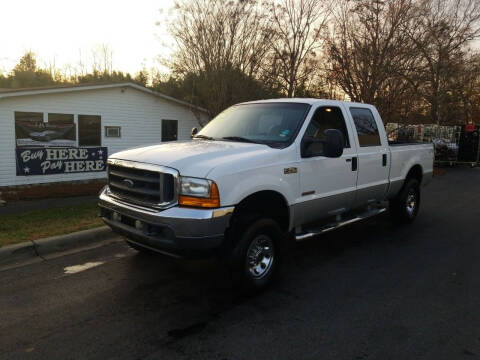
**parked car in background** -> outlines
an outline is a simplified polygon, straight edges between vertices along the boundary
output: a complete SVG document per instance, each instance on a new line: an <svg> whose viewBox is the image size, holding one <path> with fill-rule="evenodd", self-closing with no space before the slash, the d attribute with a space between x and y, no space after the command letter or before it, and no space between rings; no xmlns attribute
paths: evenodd
<svg viewBox="0 0 480 360"><path fill-rule="evenodd" d="M357 103L312 99L278 99L237 104L221 113L193 137L193 141L174 142L124 151L111 155L108 161L108 184L101 193L99 203L103 220L115 231L125 236L132 247L141 251L154 251L177 257L215 254L226 260L232 272L247 287L260 288L268 284L277 270L280 256L289 256L281 250L289 237L300 241L386 211L384 202L388 200L393 220L407 224L417 217L421 199L421 186L428 184L433 176L433 144L389 145L381 118L374 106Z"/></svg>

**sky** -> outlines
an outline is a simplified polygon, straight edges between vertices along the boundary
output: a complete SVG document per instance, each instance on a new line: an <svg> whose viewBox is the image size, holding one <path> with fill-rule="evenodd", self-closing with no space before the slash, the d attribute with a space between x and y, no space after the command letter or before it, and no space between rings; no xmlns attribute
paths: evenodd
<svg viewBox="0 0 480 360"><path fill-rule="evenodd" d="M141 69L143 65L147 68L159 67L158 56L168 56L173 50L173 40L168 35L166 24L168 20L169 11L173 6L174 0L83 0L79 1L67 0L0 0L0 71L9 71L26 51L31 50L37 54L41 65L55 64L59 69L69 65L74 66L79 63L80 59L84 62L92 58L92 50L104 44L108 45L113 52L113 68L134 74Z"/></svg>
<svg viewBox="0 0 480 360"><path fill-rule="evenodd" d="M153 67L165 72L169 71L158 62L159 55L168 58L174 47L173 39L168 35L166 24L169 18L169 10L173 8L174 0L84 0L78 1L68 0L0 0L0 72L10 71L24 53L31 50L37 54L41 67L54 65L62 70L70 65L74 69L80 61L87 64L92 58L92 50L106 43L113 52L113 68L134 74L144 66L148 69Z"/></svg>

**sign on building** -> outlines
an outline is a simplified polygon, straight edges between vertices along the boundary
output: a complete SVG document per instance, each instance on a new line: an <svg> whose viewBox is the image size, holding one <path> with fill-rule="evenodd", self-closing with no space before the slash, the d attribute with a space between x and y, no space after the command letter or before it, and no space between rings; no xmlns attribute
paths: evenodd
<svg viewBox="0 0 480 360"><path fill-rule="evenodd" d="M94 172L106 171L106 162L108 155L108 151L106 147L61 148L59 147L48 148L28 147L16 148L16 164L17 176L40 175L71 173Z"/></svg>

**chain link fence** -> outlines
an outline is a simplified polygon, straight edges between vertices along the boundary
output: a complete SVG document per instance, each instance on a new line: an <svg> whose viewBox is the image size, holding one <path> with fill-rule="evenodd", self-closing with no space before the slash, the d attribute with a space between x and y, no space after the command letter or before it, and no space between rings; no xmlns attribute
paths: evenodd
<svg viewBox="0 0 480 360"><path fill-rule="evenodd" d="M393 123L387 123L386 129L389 142L394 143L426 143L430 142L434 144L435 154L435 163L438 165L444 164L453 165L461 163L476 166L479 162L479 139L480 127L475 125L459 126L445 126L433 124L404 125Z"/></svg>

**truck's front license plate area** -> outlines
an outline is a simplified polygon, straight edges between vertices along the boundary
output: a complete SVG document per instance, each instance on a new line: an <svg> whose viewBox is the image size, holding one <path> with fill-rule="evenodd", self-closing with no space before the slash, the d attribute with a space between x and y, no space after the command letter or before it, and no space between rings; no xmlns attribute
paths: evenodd
<svg viewBox="0 0 480 360"><path fill-rule="evenodd" d="M101 208L100 216L112 221L125 225L143 233L144 234L150 236L161 236L167 238L172 238L174 235L171 230L167 227L158 225L153 225L137 219L121 214L117 211Z"/></svg>

